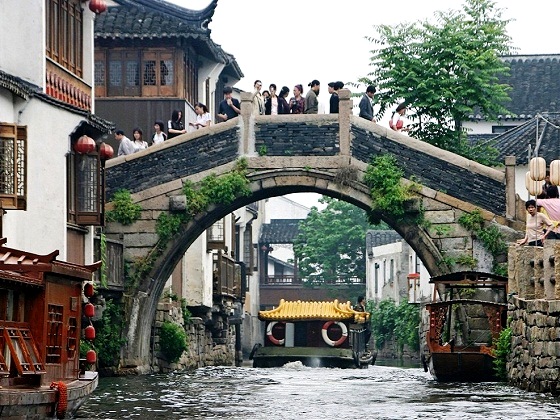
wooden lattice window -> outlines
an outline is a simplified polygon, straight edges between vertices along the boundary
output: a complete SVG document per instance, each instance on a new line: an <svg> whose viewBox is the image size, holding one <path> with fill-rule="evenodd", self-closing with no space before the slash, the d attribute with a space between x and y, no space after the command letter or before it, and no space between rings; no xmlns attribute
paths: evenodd
<svg viewBox="0 0 560 420"><path fill-rule="evenodd" d="M207 237L207 250L216 249L220 249L225 250L226 246L225 231L225 218L217 221L206 231Z"/></svg>
<svg viewBox="0 0 560 420"><path fill-rule="evenodd" d="M47 31L46 38L46 52L47 56L79 77L83 77L83 31L82 22L83 18L82 5L80 0L46 0L46 27Z"/></svg>
<svg viewBox="0 0 560 420"><path fill-rule="evenodd" d="M48 305L47 335L46 356L46 364L60 364L61 362L63 337L62 338L63 330L63 306L55 305Z"/></svg>
<svg viewBox="0 0 560 420"><path fill-rule="evenodd" d="M32 336L28 325L24 323L15 323L2 326L2 337L10 352L11 362L14 363L19 375L40 374L45 373L45 369L38 352L37 347Z"/></svg>
<svg viewBox="0 0 560 420"><path fill-rule="evenodd" d="M77 333L77 319L74 317L69 317L68 323L67 342L67 347L68 359L73 359L79 349L77 349L78 336Z"/></svg>
<svg viewBox="0 0 560 420"><path fill-rule="evenodd" d="M68 221L80 225L99 225L102 223L101 216L102 212L101 205L102 184L101 181L101 168L99 155L96 150L88 154L80 154L75 152L72 146L72 151L67 155L68 175L67 179L68 185Z"/></svg>
<svg viewBox="0 0 560 420"><path fill-rule="evenodd" d="M24 126L18 126L14 124L4 123L0 123L0 201L3 209L9 209L26 210L26 166L27 148L27 128Z"/></svg>

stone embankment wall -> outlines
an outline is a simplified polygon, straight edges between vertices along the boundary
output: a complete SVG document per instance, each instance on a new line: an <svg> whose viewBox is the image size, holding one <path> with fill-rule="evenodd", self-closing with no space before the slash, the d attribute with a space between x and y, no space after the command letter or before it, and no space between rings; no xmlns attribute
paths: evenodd
<svg viewBox="0 0 560 420"><path fill-rule="evenodd" d="M549 392L560 395L560 264L555 264L556 261L560 262L560 242L548 240L543 247L509 247L509 292L512 296L509 301L508 314L512 331L512 350L507 366L509 382L522 389L539 392Z"/></svg>
<svg viewBox="0 0 560 420"><path fill-rule="evenodd" d="M152 369L157 372L164 372L193 369L206 366L231 366L235 364L235 331L234 326L230 326L225 340L221 339L224 344L216 344L211 330L207 328L202 318L192 317L185 326L182 310L179 302L160 302L157 309L152 341ZM159 331L164 321L172 322L183 327L186 331L188 347L177 363L169 363L164 357L159 348Z"/></svg>

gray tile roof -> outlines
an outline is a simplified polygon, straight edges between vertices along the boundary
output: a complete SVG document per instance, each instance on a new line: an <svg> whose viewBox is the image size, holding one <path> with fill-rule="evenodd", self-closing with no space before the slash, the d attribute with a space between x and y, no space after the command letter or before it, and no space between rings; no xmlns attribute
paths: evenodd
<svg viewBox="0 0 560 420"><path fill-rule="evenodd" d="M508 115L502 115L498 120L529 120L539 113L552 112L560 112L560 54L549 54L545 55L517 55L503 56L502 59L510 66L510 76L501 77L500 82L510 85L512 89L509 93L511 101L503 105L512 113ZM469 119L483 120L484 116L476 112Z"/></svg>
<svg viewBox="0 0 560 420"><path fill-rule="evenodd" d="M396 231L392 230L368 230L366 234L366 247L369 251L373 247L385 245L396 242L403 239Z"/></svg>
<svg viewBox="0 0 560 420"><path fill-rule="evenodd" d="M97 16L95 22L95 36L96 42L103 40L137 40L188 39L201 55L211 58L220 63L225 63L228 72L240 79L244 76L233 55L227 53L210 38L211 31L208 27L214 13L218 0L212 0L206 8L201 10L191 10L160 0L113 0L114 6L109 5L107 11Z"/></svg>
<svg viewBox="0 0 560 420"><path fill-rule="evenodd" d="M115 128L115 124L87 111L54 98L43 92L42 88L16 76L10 74L0 70L0 88L3 88L27 101L33 97L53 105L83 116L86 122L101 133L109 133Z"/></svg>
<svg viewBox="0 0 560 420"><path fill-rule="evenodd" d="M262 224L259 243L266 244L289 244L294 242L299 232L299 222L305 219L271 219L270 224Z"/></svg>
<svg viewBox="0 0 560 420"><path fill-rule="evenodd" d="M545 113L540 116L532 119L494 138L495 146L499 151L499 159L503 161L506 156L516 156L516 160L517 164L528 164L529 145L531 148L532 156L538 155L544 158L548 162L560 158L560 113Z"/></svg>

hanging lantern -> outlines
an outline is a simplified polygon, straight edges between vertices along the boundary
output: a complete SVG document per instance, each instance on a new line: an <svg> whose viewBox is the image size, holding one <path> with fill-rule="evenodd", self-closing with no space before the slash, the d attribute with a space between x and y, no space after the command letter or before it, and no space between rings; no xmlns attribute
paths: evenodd
<svg viewBox="0 0 560 420"><path fill-rule="evenodd" d="M95 312L95 308L93 304L89 303L87 303L84 307L84 315L90 318L94 316Z"/></svg>
<svg viewBox="0 0 560 420"><path fill-rule="evenodd" d="M544 184L544 180L541 180L537 181L533 179L532 180L531 173L527 171L525 178L525 182L526 188L531 196L536 196L542 193L542 189Z"/></svg>
<svg viewBox="0 0 560 420"><path fill-rule="evenodd" d="M544 180L546 176L546 162L544 158L540 157L535 157L530 160L529 167L532 180L539 181Z"/></svg>
<svg viewBox="0 0 560 420"><path fill-rule="evenodd" d="M90 325L86 327L84 331L85 335L85 338L90 341L95 339L95 328L92 326Z"/></svg>
<svg viewBox="0 0 560 420"><path fill-rule="evenodd" d="M113 157L114 153L113 147L109 145L104 142L102 142L99 149L100 158L103 160L107 160Z"/></svg>
<svg viewBox="0 0 560 420"><path fill-rule="evenodd" d="M552 185L556 185L556 186L560 185L560 160L553 160L550 164L550 181Z"/></svg>
<svg viewBox="0 0 560 420"><path fill-rule="evenodd" d="M100 14L104 12L107 8L107 5L105 0L90 0L89 7L90 10L96 14Z"/></svg>
<svg viewBox="0 0 560 420"><path fill-rule="evenodd" d="M90 137L83 135L78 140L74 146L75 151L81 154L87 154L95 150L96 148L96 144L94 140Z"/></svg>
<svg viewBox="0 0 560 420"><path fill-rule="evenodd" d="M95 351L90 349L90 350L87 351L86 355L86 359L87 363L92 364L94 364L96 361L96 353Z"/></svg>
<svg viewBox="0 0 560 420"><path fill-rule="evenodd" d="M84 294L87 298L91 298L94 294L94 288L92 283L88 282L89 283L85 283L84 288Z"/></svg>

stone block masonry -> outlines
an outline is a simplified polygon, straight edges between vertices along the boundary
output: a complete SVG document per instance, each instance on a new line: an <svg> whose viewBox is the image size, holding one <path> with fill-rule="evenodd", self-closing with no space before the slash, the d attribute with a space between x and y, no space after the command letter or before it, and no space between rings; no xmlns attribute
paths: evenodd
<svg viewBox="0 0 560 420"><path fill-rule="evenodd" d="M511 353L507 365L508 381L521 389L538 392L549 392L555 395L560 395L560 288L556 280L560 275L560 255L560 241L547 240L544 247L510 247L508 255L508 270L510 299L508 309L508 316L512 333Z"/></svg>

